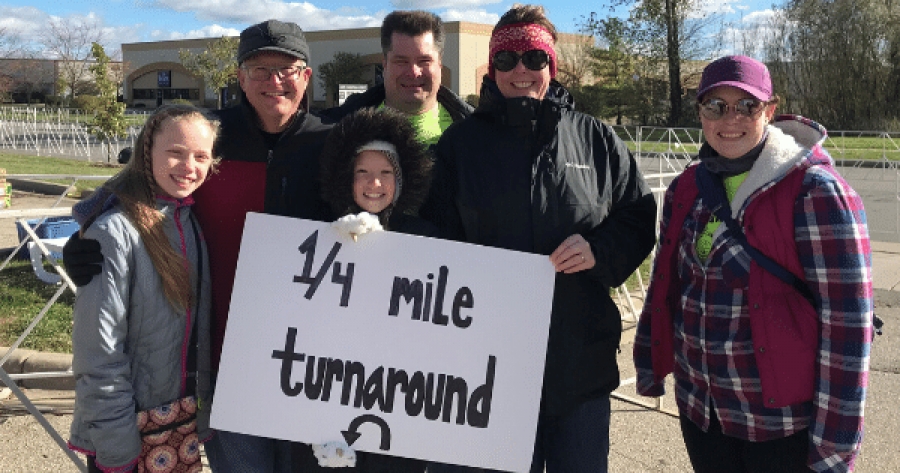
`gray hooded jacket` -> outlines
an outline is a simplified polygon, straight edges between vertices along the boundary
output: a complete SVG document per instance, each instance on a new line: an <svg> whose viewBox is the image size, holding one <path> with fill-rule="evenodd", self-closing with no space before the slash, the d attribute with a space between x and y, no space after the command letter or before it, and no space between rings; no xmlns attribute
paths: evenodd
<svg viewBox="0 0 900 473"><path fill-rule="evenodd" d="M73 314L73 368L76 379L76 403L69 442L72 449L97 456L97 464L110 468L131 466L141 452L141 440L136 423L136 412L161 405L185 395L186 386L195 379L187 373L187 347L191 339L191 326L197 321L197 356L198 436L201 441L210 437L209 420L210 275L202 234L190 212L190 198L180 201L158 198L158 208L164 215L165 232L174 248L186 256L191 266L191 285L197 291L198 251L202 258L200 292L189 312L175 309L164 296L160 278L136 229L118 207L103 213L86 229L84 237L99 240L104 258L103 273L78 291Z"/></svg>

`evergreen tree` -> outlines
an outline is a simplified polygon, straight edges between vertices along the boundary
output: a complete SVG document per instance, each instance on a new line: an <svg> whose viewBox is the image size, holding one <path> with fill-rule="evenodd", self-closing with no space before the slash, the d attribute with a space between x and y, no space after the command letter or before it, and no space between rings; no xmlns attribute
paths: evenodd
<svg viewBox="0 0 900 473"><path fill-rule="evenodd" d="M334 55L331 61L321 65L319 69L319 83L325 90L327 97L331 97L336 101L340 84L358 84L363 83L363 75L366 69L366 65L363 61L361 55L344 52L339 52Z"/></svg>

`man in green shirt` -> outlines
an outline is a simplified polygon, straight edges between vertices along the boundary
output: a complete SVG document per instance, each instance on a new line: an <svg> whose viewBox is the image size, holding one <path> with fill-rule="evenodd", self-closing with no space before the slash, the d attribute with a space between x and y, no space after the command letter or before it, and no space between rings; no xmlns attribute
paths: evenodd
<svg viewBox="0 0 900 473"><path fill-rule="evenodd" d="M441 85L442 56L444 41L443 22L437 15L423 11L394 11L385 17L381 27L381 44L383 52L383 71L384 83L369 89L363 93L351 95L341 106L326 110L319 114L325 122L336 122L345 116L359 109L369 107L390 107L406 114L415 128L420 141L429 146L436 144L442 133L452 122L461 120L471 114L472 107L451 91Z"/></svg>

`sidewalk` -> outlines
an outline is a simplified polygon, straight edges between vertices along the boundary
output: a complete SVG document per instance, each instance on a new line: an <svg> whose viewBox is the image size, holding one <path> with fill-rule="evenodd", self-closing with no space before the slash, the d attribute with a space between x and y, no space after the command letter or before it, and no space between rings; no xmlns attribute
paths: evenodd
<svg viewBox="0 0 900 473"><path fill-rule="evenodd" d="M859 473L891 473L900 471L900 458L893 442L894 436L900 429L900 405L897 394L900 390L900 243L873 242L873 275L877 312L886 322L886 334L875 340L870 367L870 383L866 409L866 438L855 471ZM678 418L614 398L612 402L610 471L615 473L690 472L690 465L682 442ZM0 471L35 472L62 472L77 471L69 460L32 417L23 411L19 402L6 388L0 387ZM66 439L74 400L73 379L26 380L22 382L26 392L62 436ZM4 367L10 372L65 371L71 367L71 356L19 350ZM626 323L619 361L622 381L635 376L631 356L634 333L633 323ZM25 205L26 199L36 199L29 205L48 206L56 199L51 197L49 203L39 197L14 195L13 205ZM0 219L0 249L10 246L7 225L12 225L11 221ZM671 387L663 400L663 408L672 410L676 409ZM627 396L636 396L633 385L623 385L617 392ZM0 357L7 351L0 347Z"/></svg>
<svg viewBox="0 0 900 473"><path fill-rule="evenodd" d="M892 291L896 291L900 290L900 243L886 242L874 242L873 240L872 245L873 273L873 284L876 289L880 289Z"/></svg>

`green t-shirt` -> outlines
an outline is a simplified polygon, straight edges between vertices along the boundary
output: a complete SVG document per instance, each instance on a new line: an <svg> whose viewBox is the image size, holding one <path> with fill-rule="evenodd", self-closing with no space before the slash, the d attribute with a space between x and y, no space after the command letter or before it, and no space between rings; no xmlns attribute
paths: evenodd
<svg viewBox="0 0 900 473"><path fill-rule="evenodd" d="M696 250L700 259L705 261L708 257L711 249L714 233L721 223L719 219L713 214L709 221L697 240L696 245ZM732 201L739 187L747 177L748 171L744 173L726 178L723 180L727 198L729 203Z"/></svg>
<svg viewBox="0 0 900 473"><path fill-rule="evenodd" d="M449 113L442 105L438 104L438 106L430 111L417 115L409 115L408 117L415 130L417 136L417 140L427 146L430 146L437 143L443 132L447 128L452 124L453 120ZM383 108L385 106L383 102L379 108Z"/></svg>

